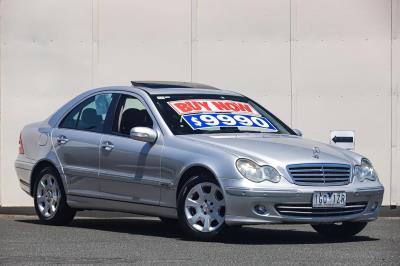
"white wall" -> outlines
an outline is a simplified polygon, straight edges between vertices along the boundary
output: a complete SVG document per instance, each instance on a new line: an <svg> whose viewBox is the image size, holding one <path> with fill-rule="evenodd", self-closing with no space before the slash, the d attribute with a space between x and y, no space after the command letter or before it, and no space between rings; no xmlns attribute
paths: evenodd
<svg viewBox="0 0 400 266"><path fill-rule="evenodd" d="M31 200L19 189L13 166L17 151L18 133L25 123L44 119L59 106L77 94L92 87L121 84L128 85L130 80L177 80L202 82L245 93L267 107L292 126L302 129L306 137L328 142L330 129L347 129L356 131L356 151L366 155L373 161L386 188L384 204L400 204L400 198L400 99L400 0L169 0L61 0L0 0L0 205L5 206L31 205Z"/></svg>
<svg viewBox="0 0 400 266"><path fill-rule="evenodd" d="M306 1L298 0L292 2L293 25L292 29L293 83L293 127L304 128L305 135L323 141L327 141L329 129L348 130L354 130L356 137L356 151L371 159L387 189L384 198L384 203L388 204L390 200L391 158L391 45L391 1L377 0L338 0L328 1L310 0Z"/></svg>
<svg viewBox="0 0 400 266"><path fill-rule="evenodd" d="M392 72L391 70L392 77L392 160L391 197L392 204L396 205L400 205L400 0L392 1Z"/></svg>

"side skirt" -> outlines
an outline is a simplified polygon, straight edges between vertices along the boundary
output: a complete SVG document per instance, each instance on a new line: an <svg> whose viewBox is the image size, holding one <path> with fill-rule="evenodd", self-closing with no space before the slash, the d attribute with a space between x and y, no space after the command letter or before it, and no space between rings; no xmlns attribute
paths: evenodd
<svg viewBox="0 0 400 266"><path fill-rule="evenodd" d="M102 198L82 196L69 194L67 196L67 203L70 207L78 209L87 210L92 210L111 211L131 213L151 216L171 218L177 218L177 212L175 208L164 207L153 205L140 204L131 202L114 200L106 199Z"/></svg>

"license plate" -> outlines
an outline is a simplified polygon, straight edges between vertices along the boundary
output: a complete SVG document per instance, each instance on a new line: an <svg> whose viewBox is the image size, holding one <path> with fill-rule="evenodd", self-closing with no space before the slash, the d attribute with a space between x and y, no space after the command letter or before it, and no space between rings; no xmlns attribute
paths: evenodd
<svg viewBox="0 0 400 266"><path fill-rule="evenodd" d="M313 198L312 207L315 208L330 208L345 207L346 205L346 193L344 192L314 192L313 194Z"/></svg>

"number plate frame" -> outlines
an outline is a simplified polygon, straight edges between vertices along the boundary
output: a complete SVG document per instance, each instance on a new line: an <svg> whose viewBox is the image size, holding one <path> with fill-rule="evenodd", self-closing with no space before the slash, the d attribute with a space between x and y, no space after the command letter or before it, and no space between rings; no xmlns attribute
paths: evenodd
<svg viewBox="0 0 400 266"><path fill-rule="evenodd" d="M312 198L312 207L315 208L344 208L346 207L346 203L347 197L346 193L341 191L342 192L314 192Z"/></svg>

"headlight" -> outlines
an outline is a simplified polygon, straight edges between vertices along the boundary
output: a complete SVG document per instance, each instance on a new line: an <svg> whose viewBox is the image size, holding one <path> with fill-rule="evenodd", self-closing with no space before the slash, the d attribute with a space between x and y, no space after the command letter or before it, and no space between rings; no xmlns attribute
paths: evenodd
<svg viewBox="0 0 400 266"><path fill-rule="evenodd" d="M278 171L274 168L270 166L260 166L254 162L250 160L246 159L238 159L236 162L236 166L239 172L246 178L254 182L261 182L267 180L271 182L277 183L281 180L281 176Z"/></svg>
<svg viewBox="0 0 400 266"><path fill-rule="evenodd" d="M356 165L354 169L354 177L356 177L360 182L364 182L366 180L374 181L377 180L377 174L371 163L368 159L364 158L363 158L361 162L361 165Z"/></svg>

